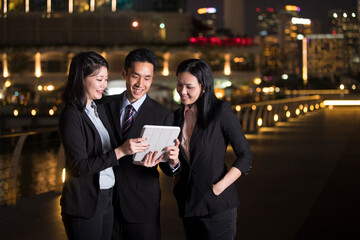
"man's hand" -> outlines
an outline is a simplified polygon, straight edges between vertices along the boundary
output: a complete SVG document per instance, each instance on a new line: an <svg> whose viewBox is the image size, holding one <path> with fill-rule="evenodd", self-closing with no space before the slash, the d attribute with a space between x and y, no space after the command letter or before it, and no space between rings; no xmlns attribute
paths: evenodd
<svg viewBox="0 0 360 240"><path fill-rule="evenodd" d="M156 150L153 154L150 150L150 152L146 154L144 160L142 160L143 164L142 165L146 167L153 167L157 165L163 158L163 155L161 155L158 159L157 156L158 152Z"/></svg>

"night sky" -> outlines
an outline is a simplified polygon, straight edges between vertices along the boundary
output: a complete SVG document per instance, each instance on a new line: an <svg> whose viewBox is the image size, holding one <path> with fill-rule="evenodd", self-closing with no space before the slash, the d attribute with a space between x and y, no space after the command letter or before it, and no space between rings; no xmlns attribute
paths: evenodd
<svg viewBox="0 0 360 240"><path fill-rule="evenodd" d="M309 18L313 20L319 19L322 23L321 30L325 33L329 33L329 27L328 10L333 9L340 9L356 11L357 7L357 0L245 0L245 18L246 34L251 35L256 35L256 25L257 17L255 9L258 7L261 8L271 7L276 8L283 5L295 5L301 7L300 17ZM195 14L197 9L201 7L215 7L218 9L218 13L222 13L222 0L188 0L188 11Z"/></svg>

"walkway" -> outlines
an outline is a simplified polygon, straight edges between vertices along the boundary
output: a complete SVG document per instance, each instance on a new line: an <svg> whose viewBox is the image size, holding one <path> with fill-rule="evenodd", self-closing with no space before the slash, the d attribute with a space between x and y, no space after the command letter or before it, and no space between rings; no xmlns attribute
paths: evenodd
<svg viewBox="0 0 360 240"><path fill-rule="evenodd" d="M271 240L352 239L360 239L360 107L336 107L332 109L325 109L302 116L285 123L278 123L277 127L269 128L261 128L260 133L247 135L254 154L254 165L248 176L241 177L237 184L241 205L238 211L238 230L237 239L248 240ZM19 200L16 208L0 207L0 239L12 240L19 239L55 240L66 239L59 212L59 195L53 192L47 193ZM163 195L161 219L163 240L185 239L181 222L178 217L176 203L171 193L171 179L161 174L161 183ZM229 150L227 157L227 161L231 162L234 156Z"/></svg>

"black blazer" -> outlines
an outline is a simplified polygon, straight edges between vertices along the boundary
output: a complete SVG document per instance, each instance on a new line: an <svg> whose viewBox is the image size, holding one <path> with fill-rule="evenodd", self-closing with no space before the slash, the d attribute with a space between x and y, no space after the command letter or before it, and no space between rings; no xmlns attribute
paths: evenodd
<svg viewBox="0 0 360 240"><path fill-rule="evenodd" d="M115 214L120 214L127 222L136 223L144 223L154 221L158 221L160 208L160 197L161 195L159 183L159 173L156 167L149 168L132 164L132 155L119 159L119 166L114 167L116 178L116 189L114 203L115 201ZM174 120L173 113L149 97L148 95L140 108L137 114L136 118L126 139L122 138L122 130L120 126L120 109L123 97L125 92L119 95L108 96L102 100L106 106L109 120L111 117L111 124L115 132L118 146L122 144L129 138L139 138L144 125L172 125ZM168 163L159 163L160 167L164 173L170 176L174 174L171 170Z"/></svg>
<svg viewBox="0 0 360 240"><path fill-rule="evenodd" d="M114 150L102 154L102 145L100 136L93 123L84 111L80 112L74 105L67 105L63 110L59 122L59 130L62 143L64 148L66 159L66 180L63 187L62 196L60 202L62 209L62 213L85 218L90 218L95 211L99 192L99 172L107 168L118 164ZM107 119L104 107L98 104L98 112L101 120L108 131L111 140L114 140L110 125Z"/></svg>
<svg viewBox="0 0 360 240"><path fill-rule="evenodd" d="M228 171L224 161L227 147L230 143L236 155L236 158L232 166L237 167L244 175L248 171L252 162L252 154L244 133L237 118L228 102L222 102L217 108L214 120L202 129L197 121L190 140L190 162L180 147L180 158L182 170L175 178L174 194L177 200L179 209L179 213L181 217L203 216L220 212L238 206L239 202L236 189L233 183L218 196L214 194L212 189L213 185L223 178ZM182 127L184 119L184 108L183 106L175 112L176 125Z"/></svg>

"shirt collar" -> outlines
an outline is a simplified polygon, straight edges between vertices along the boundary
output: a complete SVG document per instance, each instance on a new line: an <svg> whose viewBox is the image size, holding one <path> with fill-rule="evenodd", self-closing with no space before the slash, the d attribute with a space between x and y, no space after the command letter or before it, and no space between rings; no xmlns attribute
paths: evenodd
<svg viewBox="0 0 360 240"><path fill-rule="evenodd" d="M125 108L126 106L130 104L135 108L135 109L137 113L139 109L145 100L147 96L147 94L146 94L142 97L133 103L129 103L131 102L127 99L126 94L126 93L125 91L123 98L121 108L121 110Z"/></svg>
<svg viewBox="0 0 360 240"><path fill-rule="evenodd" d="M87 104L86 103L84 110L87 115L90 116L96 117L94 110L94 108L93 108Z"/></svg>
<svg viewBox="0 0 360 240"><path fill-rule="evenodd" d="M93 110L93 108L87 104L85 105L85 109L84 109L87 114L90 114L88 113L92 111L90 110Z"/></svg>
<svg viewBox="0 0 360 240"><path fill-rule="evenodd" d="M196 117L197 112L197 108L196 104L193 104L192 107L190 107L187 105L185 105L184 110L184 116L186 112L190 110Z"/></svg>

